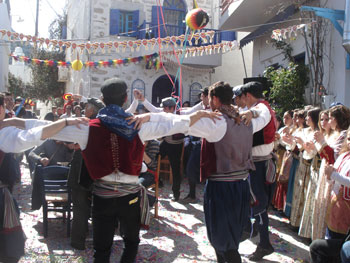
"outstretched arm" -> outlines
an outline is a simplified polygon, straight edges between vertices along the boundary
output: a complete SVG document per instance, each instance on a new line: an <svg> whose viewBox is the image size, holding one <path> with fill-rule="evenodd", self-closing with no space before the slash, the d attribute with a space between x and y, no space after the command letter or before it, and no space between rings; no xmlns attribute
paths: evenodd
<svg viewBox="0 0 350 263"><path fill-rule="evenodd" d="M12 126L21 129L25 129L26 127L26 123L24 119L16 118L8 118L10 119L5 119L1 121L0 122L0 129L4 129L3 128Z"/></svg>
<svg viewBox="0 0 350 263"><path fill-rule="evenodd" d="M129 108L125 110L125 112L133 114L135 113L138 105L138 100L134 97L133 101L129 107Z"/></svg>
<svg viewBox="0 0 350 263"><path fill-rule="evenodd" d="M201 102L197 104L192 107L188 108L184 108L180 109L180 114L183 115L188 115L200 110L203 110L204 108L203 103Z"/></svg>
<svg viewBox="0 0 350 263"><path fill-rule="evenodd" d="M146 109L150 112L157 113L163 112L163 109L159 107L156 107L152 104L146 99L144 99L143 104Z"/></svg>
<svg viewBox="0 0 350 263"><path fill-rule="evenodd" d="M135 127L139 127L142 125L139 132L140 140L145 141L162 137L178 133L183 133L205 138L212 142L220 140L224 135L226 131L226 121L224 118L220 118L220 113L205 111L199 111L190 115L176 115L169 113L154 113L135 116L131 122L136 122Z"/></svg>
<svg viewBox="0 0 350 263"><path fill-rule="evenodd" d="M66 126L66 119L61 120L53 123L44 121L40 121L36 120L25 121L25 128L30 128L26 130L22 130L14 127L6 127L0 130L0 150L7 152L12 152L17 153L22 152L42 143L45 139L52 136L61 130ZM77 119L67 119L67 125L78 125L84 122L86 122L87 118L81 118Z"/></svg>
<svg viewBox="0 0 350 263"><path fill-rule="evenodd" d="M83 118L70 118L62 119L58 121L54 122L43 127L42 131L41 140L44 140L53 136L67 126L74 125L78 126L81 125L88 124L89 120L90 119L86 118L82 117Z"/></svg>

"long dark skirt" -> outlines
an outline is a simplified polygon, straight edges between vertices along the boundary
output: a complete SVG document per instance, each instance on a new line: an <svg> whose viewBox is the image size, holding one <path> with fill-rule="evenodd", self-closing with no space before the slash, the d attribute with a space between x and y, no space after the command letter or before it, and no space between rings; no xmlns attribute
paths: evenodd
<svg viewBox="0 0 350 263"><path fill-rule="evenodd" d="M299 159L297 159L293 157L293 162L291 167L289 179L288 183L288 187L286 199L286 204L284 210L285 215L290 218L292 205L293 196L294 184L295 176L297 169L299 165Z"/></svg>
<svg viewBox="0 0 350 263"><path fill-rule="evenodd" d="M248 180L232 182L222 182L210 181L208 180L205 187L204 198L204 209L208 238L212 246L218 251L223 253L232 249L238 249L244 226L249 217L250 195Z"/></svg>
<svg viewBox="0 0 350 263"><path fill-rule="evenodd" d="M0 262L17 262L20 258L20 257L24 255L25 239L24 233L21 226L16 227L8 230L7 231L3 228L5 211L5 197L4 190L3 187L0 191ZM13 199L15 210L16 216L20 217L19 216L19 211L17 203L15 199Z"/></svg>

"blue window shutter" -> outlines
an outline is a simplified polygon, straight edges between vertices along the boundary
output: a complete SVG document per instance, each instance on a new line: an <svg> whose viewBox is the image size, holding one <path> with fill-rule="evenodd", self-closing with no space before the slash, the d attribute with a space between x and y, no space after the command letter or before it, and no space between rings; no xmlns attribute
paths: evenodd
<svg viewBox="0 0 350 263"><path fill-rule="evenodd" d="M151 25L153 34L155 38L158 37L158 23L157 10L157 6L152 6L152 14Z"/></svg>
<svg viewBox="0 0 350 263"><path fill-rule="evenodd" d="M137 36L137 32L139 24L139 10L135 10L137 11L133 11L133 16L132 20L133 19L132 28L133 34L132 32L131 36L135 37Z"/></svg>
<svg viewBox="0 0 350 263"><path fill-rule="evenodd" d="M221 40L224 41L231 41L236 40L236 33L232 31L229 31L225 32L221 32Z"/></svg>
<svg viewBox="0 0 350 263"><path fill-rule="evenodd" d="M110 35L114 35L119 34L119 24L120 10L116 9L111 9L110 12Z"/></svg>

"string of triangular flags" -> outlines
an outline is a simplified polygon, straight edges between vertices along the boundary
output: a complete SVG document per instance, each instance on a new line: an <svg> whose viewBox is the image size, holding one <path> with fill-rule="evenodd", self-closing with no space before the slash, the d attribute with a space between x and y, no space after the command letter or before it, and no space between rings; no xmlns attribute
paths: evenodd
<svg viewBox="0 0 350 263"><path fill-rule="evenodd" d="M153 50L158 43L158 38L117 41L99 42L89 43L91 42L82 43L82 41L78 41L52 40L48 38L38 38L33 36L1 29L0 31L1 35L1 39L6 39L9 41L21 41L21 43L25 42L26 44L33 43L34 47L38 47L41 48L46 46L48 48L60 48L61 52L65 46L65 48L72 48L73 52L78 51L82 54L85 50L90 54L99 51L103 53L107 52L110 53L114 50L116 52L126 52L127 48L132 52L135 50L139 51L142 46L147 50ZM188 45L198 45L200 40L202 44L212 43L215 35L215 31L206 31L193 34L187 36L187 40L185 39L185 35L175 36L169 36L161 39L161 45L167 47L172 44L175 48L178 46L183 46L185 41L188 41Z"/></svg>
<svg viewBox="0 0 350 263"><path fill-rule="evenodd" d="M87 68L92 67L108 67L128 64L131 63L138 63L142 61L146 61L147 68L155 67L157 70L160 66L158 57L159 57L158 53L154 53L149 55L148 55L122 59L111 59L104 61L101 60L96 62L92 61L87 61L85 62L81 61L82 66ZM15 60L30 64L42 65L54 67L55 66L70 67L74 68L74 64L77 60L71 62L71 61L44 60L34 58L30 58L25 56L16 56L12 54L10 56Z"/></svg>
<svg viewBox="0 0 350 263"><path fill-rule="evenodd" d="M181 54L185 53L185 57L189 57L189 56L193 57L198 56L203 56L205 52L206 55L211 55L217 53L224 53L238 48L238 43L235 39L234 41L221 42L221 43L211 45L195 47L183 49L179 49L174 51L163 51L162 54L171 56L175 55L174 52L178 55L183 55Z"/></svg>
<svg viewBox="0 0 350 263"><path fill-rule="evenodd" d="M289 38L295 37L297 37L299 32L308 31L311 26L317 22L311 22L311 23L295 25L287 27L287 28L280 29L276 29L272 31L272 33L271 38L280 41Z"/></svg>
<svg viewBox="0 0 350 263"><path fill-rule="evenodd" d="M176 51L167 51L161 52L170 58L175 55L174 52L178 55L182 55L184 51L186 57L204 56L202 54L210 55L221 52L224 53L238 48L238 42L235 40L212 45L196 47L174 50ZM145 60L148 67L153 67L158 69L160 65L158 60L159 54L157 53L150 54L152 55L139 56L131 58L117 59L110 59L105 61L101 60L97 61L87 61L85 62L81 61L83 67L102 67L112 66L123 65L131 63L137 63ZM73 62L69 61L45 60L35 59L37 58L31 58L24 56L18 56L11 54L10 56L15 60L31 64L51 66L56 66L71 67L74 61Z"/></svg>

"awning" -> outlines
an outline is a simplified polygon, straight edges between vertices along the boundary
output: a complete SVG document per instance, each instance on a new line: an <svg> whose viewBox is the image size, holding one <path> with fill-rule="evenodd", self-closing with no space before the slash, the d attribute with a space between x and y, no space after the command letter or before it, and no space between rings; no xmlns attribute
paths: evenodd
<svg viewBox="0 0 350 263"><path fill-rule="evenodd" d="M299 9L293 4L288 7L282 12L281 12L271 19L266 22L265 25L263 25L258 28L254 31L252 32L240 41L240 48L244 47L246 45L257 38L262 36L266 34L268 31L272 31L276 26L277 25L286 20L291 16L295 14Z"/></svg>

